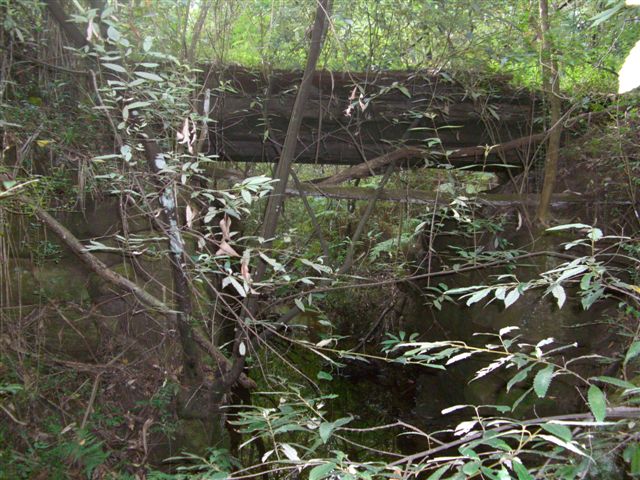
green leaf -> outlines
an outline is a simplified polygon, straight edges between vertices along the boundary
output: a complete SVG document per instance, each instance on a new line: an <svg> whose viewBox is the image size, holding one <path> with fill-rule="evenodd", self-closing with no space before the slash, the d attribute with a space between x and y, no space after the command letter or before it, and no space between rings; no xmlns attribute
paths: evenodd
<svg viewBox="0 0 640 480"><path fill-rule="evenodd" d="M594 277L594 273L589 273L584 275L581 279L580 284L580 289L584 291L588 290L590 286L592 278Z"/></svg>
<svg viewBox="0 0 640 480"><path fill-rule="evenodd" d="M558 307L560 310L564 304L566 300L566 294L564 289L561 285L557 284L555 284L551 289L551 291L552 295L556 298Z"/></svg>
<svg viewBox="0 0 640 480"><path fill-rule="evenodd" d="M147 52L152 48L153 38L146 36L143 42L143 49L146 53Z"/></svg>
<svg viewBox="0 0 640 480"><path fill-rule="evenodd" d="M492 290L491 288L485 288L487 289L480 290L476 292L471 296L467 299L466 305L469 306L475 303L476 303L486 297Z"/></svg>
<svg viewBox="0 0 640 480"><path fill-rule="evenodd" d="M591 23L591 28L595 27L606 21L614 15L618 13L625 5L624 1L619 1L616 5L598 14L590 19Z"/></svg>
<svg viewBox="0 0 640 480"><path fill-rule="evenodd" d="M499 438L490 438L484 439L478 443L488 445L494 448L502 450L506 452L510 452L514 450L510 445L503 440ZM511 409L509 407L505 407L509 410Z"/></svg>
<svg viewBox="0 0 640 480"><path fill-rule="evenodd" d="M626 389L633 389L638 387L634 384L624 380L613 377L605 376L599 376L597 377L592 377L590 380L598 381Z"/></svg>
<svg viewBox="0 0 640 480"><path fill-rule="evenodd" d="M335 463L327 463L316 466L310 470L309 475L309 480L320 480L326 478L333 471L335 467Z"/></svg>
<svg viewBox="0 0 640 480"><path fill-rule="evenodd" d="M449 467L450 466L446 465L439 468L426 479L429 480L440 480L440 479L449 468Z"/></svg>
<svg viewBox="0 0 640 480"><path fill-rule="evenodd" d="M504 300L505 309L506 308L507 308L517 301L517 300L520 296L520 291L519 293L518 288L515 288L509 292L506 296Z"/></svg>
<svg viewBox="0 0 640 480"><path fill-rule="evenodd" d="M547 423L540 426L546 431L567 442L572 441L572 432L567 426L559 424L551 423Z"/></svg>
<svg viewBox="0 0 640 480"><path fill-rule="evenodd" d="M589 229L593 228L589 225L578 223L574 223L576 224L570 224L560 225L555 227L547 228L546 231L558 231L576 228L577 229Z"/></svg>
<svg viewBox="0 0 640 480"><path fill-rule="evenodd" d="M640 474L640 444L636 442L627 446L623 453L623 458L626 462L630 464L630 471L631 475L636 475Z"/></svg>
<svg viewBox="0 0 640 480"><path fill-rule="evenodd" d="M526 399L533 389L533 387L532 387L527 390L517 399L516 399L511 408L512 411L515 411L522 402Z"/></svg>
<svg viewBox="0 0 640 480"><path fill-rule="evenodd" d="M122 66L118 64L108 63L101 63L104 67L117 72L122 73L127 73L127 70Z"/></svg>
<svg viewBox="0 0 640 480"><path fill-rule="evenodd" d="M536 364L533 364L520 371L509 380L506 386L506 389L508 393L512 387L516 384L526 379L526 378L531 370L535 365Z"/></svg>
<svg viewBox="0 0 640 480"><path fill-rule="evenodd" d="M554 365L549 365L538 372L535 377L533 384L535 393L537 394L539 398L544 398L550 385L554 372Z"/></svg>
<svg viewBox="0 0 640 480"><path fill-rule="evenodd" d="M329 422L323 422L319 427L319 433L320 437L325 444L326 444L332 433L334 429L334 424Z"/></svg>
<svg viewBox="0 0 640 480"><path fill-rule="evenodd" d="M162 77L154 73L141 71L137 71L133 73L135 74L135 75L144 79L155 81L159 81L157 82L163 81Z"/></svg>
<svg viewBox="0 0 640 480"><path fill-rule="evenodd" d="M277 428L273 431L274 434L278 434L283 433L295 431L306 432L308 432L308 429L296 424L287 424Z"/></svg>
<svg viewBox="0 0 640 480"><path fill-rule="evenodd" d="M406 97L411 98L411 95L409 91L405 86L401 85L397 85L396 88L406 96Z"/></svg>
<svg viewBox="0 0 640 480"><path fill-rule="evenodd" d="M324 371L319 371L317 375L317 378L321 380L325 380L329 381L333 380L333 376L329 373Z"/></svg>
<svg viewBox="0 0 640 480"><path fill-rule="evenodd" d="M23 390L23 386L19 384L3 384L5 385L0 384L0 394L15 394Z"/></svg>
<svg viewBox="0 0 640 480"><path fill-rule="evenodd" d="M487 478L491 480L511 480L511 477L508 472L503 466L499 470L482 466L481 471L483 475ZM465 479L464 475L461 480Z"/></svg>
<svg viewBox="0 0 640 480"><path fill-rule="evenodd" d="M134 109L146 107L150 105L151 103L147 101L138 101L134 102L131 102L133 103L127 105L127 108L130 110L134 110Z"/></svg>
<svg viewBox="0 0 640 480"><path fill-rule="evenodd" d="M637 356L640 355L640 341L637 341L633 343L632 344L627 352L623 363L626 366L628 362Z"/></svg>
<svg viewBox="0 0 640 480"><path fill-rule="evenodd" d="M121 34L115 27L111 26L109 26L107 32L107 36L112 40L115 42L119 41L122 35Z"/></svg>
<svg viewBox="0 0 640 480"><path fill-rule="evenodd" d="M605 419L606 415L606 399L604 394L600 388L594 385L591 385L588 391L588 401L590 409L594 417L597 422L601 422Z"/></svg>
<svg viewBox="0 0 640 480"><path fill-rule="evenodd" d="M549 435L539 435L539 438L543 439L549 442L559 446L575 453L582 456L589 456L585 452L580 449L574 442L566 442L562 440L555 436Z"/></svg>
<svg viewBox="0 0 640 480"><path fill-rule="evenodd" d="M479 461L475 461L467 463L462 467L462 472L466 475L470 476L475 474L480 470L481 464Z"/></svg>
<svg viewBox="0 0 640 480"><path fill-rule="evenodd" d="M517 476L517 480L534 480L534 477L530 474L525 466L517 460L512 461L512 467Z"/></svg>
<svg viewBox="0 0 640 480"><path fill-rule="evenodd" d="M352 421L353 417L350 416L341 418L333 422L323 422L319 427L319 435L324 444L326 443L335 429L348 423Z"/></svg>

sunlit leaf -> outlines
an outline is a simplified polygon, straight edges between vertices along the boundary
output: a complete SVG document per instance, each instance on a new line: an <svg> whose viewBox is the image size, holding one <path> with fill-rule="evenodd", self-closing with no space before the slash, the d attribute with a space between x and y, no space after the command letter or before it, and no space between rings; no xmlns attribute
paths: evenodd
<svg viewBox="0 0 640 480"><path fill-rule="evenodd" d="M456 405L443 409L441 412L442 415L445 415L454 411L468 407L470 406L468 405Z"/></svg>
<svg viewBox="0 0 640 480"><path fill-rule="evenodd" d="M109 38L115 42L118 42L122 36L121 34L114 26L110 25L107 30L107 35Z"/></svg>
<svg viewBox="0 0 640 480"><path fill-rule="evenodd" d="M520 293L517 288L515 288L508 293L505 298L504 301L505 308L507 308L513 304L520 297Z"/></svg>
<svg viewBox="0 0 640 480"><path fill-rule="evenodd" d="M521 329L520 328L516 326L506 326L508 327L504 327L499 330L499 336L502 337L511 332L517 330Z"/></svg>
<svg viewBox="0 0 640 480"><path fill-rule="evenodd" d="M622 94L630 91L640 86L640 39L630 51L623 64L619 72L619 84L618 93Z"/></svg>
<svg viewBox="0 0 640 480"><path fill-rule="evenodd" d="M556 298L557 302L558 308L562 308L566 300L566 294L564 289L561 285L557 284L555 284L551 289L551 291L552 295Z"/></svg>
<svg viewBox="0 0 640 480"><path fill-rule="evenodd" d="M145 52L147 52L151 49L153 41L152 37L146 36L143 42L143 48Z"/></svg>
<svg viewBox="0 0 640 480"><path fill-rule="evenodd" d="M459 423L455 428L454 435L457 436L461 436L465 435L471 431L477 424L478 422L475 420L472 420L468 421L464 421Z"/></svg>
<svg viewBox="0 0 640 480"><path fill-rule="evenodd" d="M465 352L454 356L449 359L446 363L446 365L449 365L457 362L470 357L477 352L473 351L471 352Z"/></svg>
<svg viewBox="0 0 640 480"><path fill-rule="evenodd" d="M585 452L580 449L575 443L571 442L566 442L555 436L549 435L539 435L539 437L549 442L557 445L570 451L582 456L589 456Z"/></svg>
<svg viewBox="0 0 640 480"><path fill-rule="evenodd" d="M485 288L487 289L480 290L476 292L467 299L466 305L469 306L475 303L476 303L486 297L492 290L491 288Z"/></svg>
<svg viewBox="0 0 640 480"><path fill-rule="evenodd" d="M296 450L288 444L284 443L280 446L282 451L287 458L292 461L299 461L300 459L298 454Z"/></svg>
<svg viewBox="0 0 640 480"><path fill-rule="evenodd" d="M540 425L543 429L561 439L566 442L571 441L573 437L571 430L567 426L554 423L547 423Z"/></svg>
<svg viewBox="0 0 640 480"><path fill-rule="evenodd" d="M589 225L578 223L574 223L576 224L566 224L548 228L547 227L546 231L558 231L570 229L591 229L591 226Z"/></svg>
<svg viewBox="0 0 640 480"><path fill-rule="evenodd" d="M157 81L158 82L163 81L162 77L154 73L141 71L137 71L133 73L137 76L147 80Z"/></svg>
<svg viewBox="0 0 640 480"><path fill-rule="evenodd" d="M117 72L122 73L126 73L127 71L125 68L120 65L111 63L101 63L104 67Z"/></svg>

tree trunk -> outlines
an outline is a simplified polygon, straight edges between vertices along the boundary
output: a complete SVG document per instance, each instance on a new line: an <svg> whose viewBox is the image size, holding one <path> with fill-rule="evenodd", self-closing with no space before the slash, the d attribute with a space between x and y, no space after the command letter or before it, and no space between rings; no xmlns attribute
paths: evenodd
<svg viewBox="0 0 640 480"><path fill-rule="evenodd" d="M294 160L300 128L306 103L312 84L312 79L322 47L326 23L330 8L331 0L318 0L318 7L316 13L309 53L304 73L293 108L282 151L277 167L274 178L278 180L269 198L263 221L262 237L268 240L272 238L275 234L284 199L291 167ZM266 264L261 262L256 273L256 281L260 281L266 269Z"/></svg>
<svg viewBox="0 0 640 480"><path fill-rule="evenodd" d="M313 76L322 47L324 35L331 6L331 0L318 0L318 2L307 63L294 105L281 154L274 178L278 180L269 197L263 220L262 235L266 240L264 247L268 248L270 241L275 235L286 192L291 166L294 160L298 140L298 136L307 99L311 89ZM237 325L236 335L233 352L233 366L226 376L223 382L223 388L230 388L244 369L246 352L249 342L242 325ZM265 275L267 264L261 261L258 265L254 278L254 282L260 282ZM257 306L257 299L250 296L245 307L247 312L250 316L254 316Z"/></svg>
<svg viewBox="0 0 640 480"><path fill-rule="evenodd" d="M553 52L553 47L550 37L550 26L547 0L539 0L539 9L541 33L541 54L542 80L545 96L550 109L551 132L549 136L545 161L544 178L540 201L536 216L538 221L543 225L548 225L549 206L556 182L560 144L562 129L560 124L561 116L561 101L560 94L558 64Z"/></svg>
<svg viewBox="0 0 640 480"><path fill-rule="evenodd" d="M186 53L186 57L187 63L191 66L193 66L195 61L196 55L197 46L202 32L203 27L212 3L211 1L206 1L201 4L200 12L195 25L190 44L190 46ZM187 27L185 24L185 30Z"/></svg>

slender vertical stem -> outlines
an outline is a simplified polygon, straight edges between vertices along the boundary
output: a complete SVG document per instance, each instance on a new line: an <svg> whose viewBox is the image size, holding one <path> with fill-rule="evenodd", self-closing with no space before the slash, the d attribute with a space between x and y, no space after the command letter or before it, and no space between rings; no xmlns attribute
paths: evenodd
<svg viewBox="0 0 640 480"><path fill-rule="evenodd" d="M262 237L269 241L275 234L282 208L290 170L295 157L295 153L298 141L298 137L307 100L311 89L313 76L321 50L331 4L331 0L319 0L313 28L310 48L306 66L294 105L281 154L274 177L278 180L273 191L269 197L263 221ZM266 263L260 262L255 276L256 282L261 280L266 270Z"/></svg>
<svg viewBox="0 0 640 480"><path fill-rule="evenodd" d="M551 131L547 145L543 185L539 204L536 215L539 222L543 225L548 224L549 208L556 181L560 144L562 129L559 123L561 116L561 101L560 94L558 64L553 52L553 44L550 37L550 26L548 6L548 0L539 0L539 10L541 33L541 52L542 82L545 96L550 109L550 123L554 127Z"/></svg>

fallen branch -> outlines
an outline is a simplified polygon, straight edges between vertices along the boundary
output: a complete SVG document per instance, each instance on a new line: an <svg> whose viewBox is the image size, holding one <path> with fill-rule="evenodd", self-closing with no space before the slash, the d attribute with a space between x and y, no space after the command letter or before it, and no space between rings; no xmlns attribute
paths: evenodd
<svg viewBox="0 0 640 480"><path fill-rule="evenodd" d="M452 164L458 166L476 165L481 168L485 159L489 156L508 152L530 144L535 144L543 141L547 133L540 133L515 139L501 144L480 146L465 147L450 151L446 155L436 153L417 147L403 147L375 158L346 169L330 177L313 182L320 186L336 185L349 180L368 177L377 174L381 168L391 163L407 160L422 159L434 160L439 164ZM456 165L462 160L480 158L483 162L465 163L465 165Z"/></svg>
<svg viewBox="0 0 640 480"><path fill-rule="evenodd" d="M330 177L317 182L316 185L321 186L325 186L336 185L351 180L361 178L365 178L373 175L383 167L389 164L404 160L425 157L429 154L425 150L416 147L404 147L346 169Z"/></svg>
<svg viewBox="0 0 640 480"><path fill-rule="evenodd" d="M141 303L165 316L170 322L174 324L177 312L127 278L112 270L93 254L86 250L85 246L65 227L47 212L24 197L19 196L15 197L22 203L32 208L37 218L49 229L92 271L105 281L117 287L134 295ZM227 371L231 366L229 360L214 346L194 331L194 339L198 345L206 351ZM256 384L243 373L238 380L246 388L255 388Z"/></svg>
<svg viewBox="0 0 640 480"><path fill-rule="evenodd" d="M463 158L484 156L508 152L526 145L536 144L544 140L548 133L546 132L518 138L504 143L488 146L478 146L461 148L451 152L446 156L450 160L463 159Z"/></svg>

